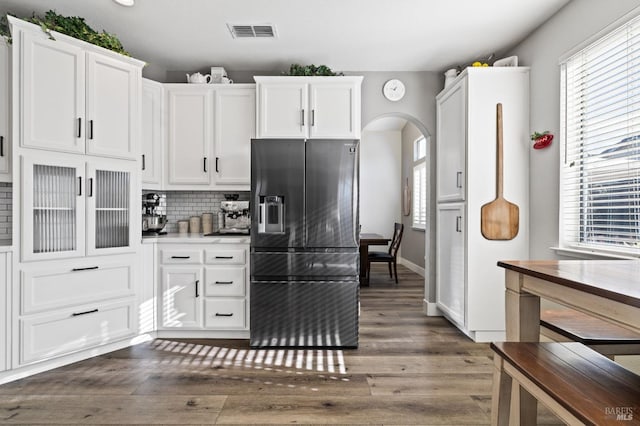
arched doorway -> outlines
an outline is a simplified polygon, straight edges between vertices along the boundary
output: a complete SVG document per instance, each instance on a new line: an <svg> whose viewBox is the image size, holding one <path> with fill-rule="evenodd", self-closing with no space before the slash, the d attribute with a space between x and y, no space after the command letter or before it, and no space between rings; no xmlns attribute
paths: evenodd
<svg viewBox="0 0 640 426"><path fill-rule="evenodd" d="M388 113L374 118L363 127L360 152L360 222L362 226L362 232L374 232L391 238L394 222L403 222L405 231L400 251L400 262L415 272L425 277L425 294L429 294L430 276L433 272L432 250L431 246L434 236L433 220L432 183L431 172L434 166L431 151L432 137L427 128L416 118L404 113ZM420 137L424 138L425 156L422 160L426 184L420 187L421 194L414 194L414 167L421 163L414 158L414 144ZM424 229L414 226L415 202L418 197L424 200ZM411 191L412 199L409 211L403 211L403 198L404 188L407 183Z"/></svg>

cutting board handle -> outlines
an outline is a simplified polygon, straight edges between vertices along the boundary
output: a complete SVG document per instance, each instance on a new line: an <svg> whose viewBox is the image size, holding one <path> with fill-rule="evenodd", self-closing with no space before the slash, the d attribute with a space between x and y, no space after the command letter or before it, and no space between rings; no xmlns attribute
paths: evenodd
<svg viewBox="0 0 640 426"><path fill-rule="evenodd" d="M498 103L496 106L496 123L497 145L497 167L496 188L497 198L503 198L503 127L502 108L502 104Z"/></svg>

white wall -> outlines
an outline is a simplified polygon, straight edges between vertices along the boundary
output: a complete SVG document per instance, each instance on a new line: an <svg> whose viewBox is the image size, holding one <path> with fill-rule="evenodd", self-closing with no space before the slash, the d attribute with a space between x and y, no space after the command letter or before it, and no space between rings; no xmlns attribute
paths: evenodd
<svg viewBox="0 0 640 426"><path fill-rule="evenodd" d="M530 157L530 258L535 259L549 259L557 257L549 248L558 245L559 180L559 162L561 145L559 140L560 116L560 73L558 61L563 54L581 43L636 7L640 7L640 0L617 0L613 1L593 0L573 0L511 51L511 55L518 55L520 64L531 67L530 91L531 95L530 120L531 132L548 130L556 136L551 147L541 150L532 150Z"/></svg>
<svg viewBox="0 0 640 426"><path fill-rule="evenodd" d="M360 146L360 222L362 226L361 233L378 233L388 238L392 237L394 223L401 221L401 191L399 190L401 178L401 131L363 131Z"/></svg>
<svg viewBox="0 0 640 426"><path fill-rule="evenodd" d="M421 268L425 267L425 230L420 230L412 228L413 220L413 209L417 196L413 191L413 170L414 162L413 157L414 143L416 139L422 135L419 129L409 121L402 131L402 177L400 183L400 188L403 188L407 178L412 192L412 212L407 216L402 215L402 222L404 225L404 231L401 246L401 257ZM427 200L427 209L431 205L431 200Z"/></svg>

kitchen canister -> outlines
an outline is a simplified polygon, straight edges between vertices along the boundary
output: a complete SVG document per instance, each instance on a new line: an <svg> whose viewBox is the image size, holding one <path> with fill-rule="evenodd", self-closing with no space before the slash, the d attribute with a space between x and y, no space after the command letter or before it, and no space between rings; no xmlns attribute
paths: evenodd
<svg viewBox="0 0 640 426"><path fill-rule="evenodd" d="M189 223L189 232L192 233L200 233L201 218L198 216L194 216L190 218Z"/></svg>
<svg viewBox="0 0 640 426"><path fill-rule="evenodd" d="M202 216L201 220L202 228L202 233L207 234L209 234L213 232L213 213L203 213Z"/></svg>
<svg viewBox="0 0 640 426"><path fill-rule="evenodd" d="M178 221L178 232L181 233L188 233L189 231L189 221L185 220L182 220Z"/></svg>

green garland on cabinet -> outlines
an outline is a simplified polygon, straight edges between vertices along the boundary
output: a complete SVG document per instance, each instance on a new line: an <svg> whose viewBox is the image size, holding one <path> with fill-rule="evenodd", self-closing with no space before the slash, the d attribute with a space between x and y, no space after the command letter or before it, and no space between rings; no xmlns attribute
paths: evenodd
<svg viewBox="0 0 640 426"><path fill-rule="evenodd" d="M55 39L51 32L55 31L69 36L110 50L126 56L130 56L129 52L125 50L120 41L116 36L105 31L98 32L87 25L83 17L69 17L58 14L54 10L49 10L43 17L39 16L34 13L31 18L20 18L40 26L50 39ZM6 16L3 16L0 20L0 35L7 37L11 42L11 37Z"/></svg>

